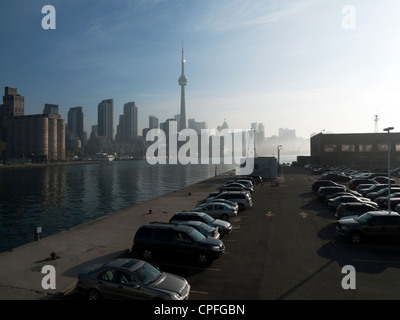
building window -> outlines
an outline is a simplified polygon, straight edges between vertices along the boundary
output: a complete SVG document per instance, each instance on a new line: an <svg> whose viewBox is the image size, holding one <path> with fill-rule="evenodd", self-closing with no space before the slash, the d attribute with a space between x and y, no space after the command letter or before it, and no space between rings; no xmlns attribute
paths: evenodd
<svg viewBox="0 0 400 320"><path fill-rule="evenodd" d="M377 146L377 151L380 152L386 152L388 151L388 147L387 143L378 143Z"/></svg>
<svg viewBox="0 0 400 320"><path fill-rule="evenodd" d="M324 151L327 152L336 152L337 150L337 145L335 144L326 144L324 147Z"/></svg>
<svg viewBox="0 0 400 320"><path fill-rule="evenodd" d="M342 144L341 147L341 151L344 152L355 152L355 145L353 144Z"/></svg>
<svg viewBox="0 0 400 320"><path fill-rule="evenodd" d="M359 147L359 152L372 152L373 150L373 145L371 144L360 144Z"/></svg>

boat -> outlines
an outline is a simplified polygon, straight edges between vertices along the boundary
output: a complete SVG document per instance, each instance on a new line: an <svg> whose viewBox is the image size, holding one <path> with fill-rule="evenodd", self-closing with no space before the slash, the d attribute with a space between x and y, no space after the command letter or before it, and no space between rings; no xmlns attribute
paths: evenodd
<svg viewBox="0 0 400 320"><path fill-rule="evenodd" d="M114 161L115 157L114 155L110 155L105 152L99 152L101 153L97 153L93 156L91 158L92 161L105 161L107 162Z"/></svg>

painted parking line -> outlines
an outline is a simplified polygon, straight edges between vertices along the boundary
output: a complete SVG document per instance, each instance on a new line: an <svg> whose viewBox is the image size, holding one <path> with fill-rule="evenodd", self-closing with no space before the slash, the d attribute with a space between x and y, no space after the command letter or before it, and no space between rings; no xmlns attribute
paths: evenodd
<svg viewBox="0 0 400 320"><path fill-rule="evenodd" d="M198 291L194 290L190 290L190 293L194 293L208 295L208 292Z"/></svg>

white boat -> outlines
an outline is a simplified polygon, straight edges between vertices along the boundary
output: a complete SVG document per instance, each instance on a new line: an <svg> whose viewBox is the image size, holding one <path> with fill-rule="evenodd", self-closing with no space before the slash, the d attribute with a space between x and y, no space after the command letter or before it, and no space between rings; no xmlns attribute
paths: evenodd
<svg viewBox="0 0 400 320"><path fill-rule="evenodd" d="M97 153L93 156L91 158L92 161L104 161L109 162L114 160L115 158L115 156L114 155L110 155L105 152L100 152L102 153Z"/></svg>

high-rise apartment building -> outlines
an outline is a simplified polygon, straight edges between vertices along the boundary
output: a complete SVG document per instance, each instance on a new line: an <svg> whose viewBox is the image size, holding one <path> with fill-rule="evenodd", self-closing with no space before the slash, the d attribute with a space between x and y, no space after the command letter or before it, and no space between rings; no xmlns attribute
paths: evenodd
<svg viewBox="0 0 400 320"><path fill-rule="evenodd" d="M98 106L98 136L106 137L109 141L113 141L113 137L114 109L114 103L113 99L109 99L107 100L103 100Z"/></svg>
<svg viewBox="0 0 400 320"><path fill-rule="evenodd" d="M159 119L157 117L153 116L149 116L149 129L155 129L159 128Z"/></svg>
<svg viewBox="0 0 400 320"><path fill-rule="evenodd" d="M0 108L0 112L1 116L5 117L12 116L20 116L24 115L24 97L17 93L17 88L15 88L5 87L5 93L3 97L3 103Z"/></svg>
<svg viewBox="0 0 400 320"><path fill-rule="evenodd" d="M67 143L69 149L83 149L85 145L84 121L84 116L81 105L78 107L71 108L68 112L68 121L66 130L68 145Z"/></svg>
<svg viewBox="0 0 400 320"><path fill-rule="evenodd" d="M117 131L117 135L116 139L120 142L125 143L133 143L135 138L137 138L138 134L138 109L135 102L129 102L124 104L123 115L120 115L119 119L119 123Z"/></svg>

